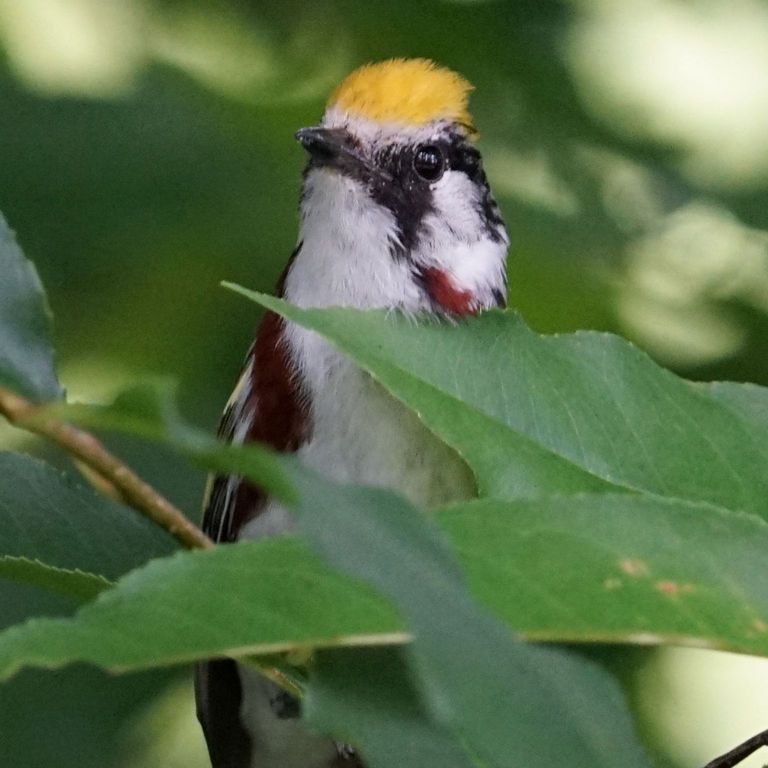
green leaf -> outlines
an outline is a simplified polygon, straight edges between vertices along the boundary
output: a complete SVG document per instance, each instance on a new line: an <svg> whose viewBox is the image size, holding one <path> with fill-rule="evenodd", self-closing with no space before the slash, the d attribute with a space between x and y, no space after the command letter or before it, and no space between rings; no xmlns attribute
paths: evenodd
<svg viewBox="0 0 768 768"><path fill-rule="evenodd" d="M490 610L529 637L559 642L586 641L687 644L768 656L768 574L762 564L768 547L768 524L760 518L707 505L661 498L598 494L505 503L486 499L438 512L437 520L458 553L474 595Z"/></svg>
<svg viewBox="0 0 768 768"><path fill-rule="evenodd" d="M768 450L751 425L749 412L738 411L703 388L692 385L653 363L649 357L622 339L606 334L586 332L560 336L541 336L534 333L512 312L491 311L457 324L428 320L418 323L395 313L342 309L302 310L275 298L230 286L247 297L299 324L325 336L421 416L434 432L442 437L471 463L482 487L486 481L490 490L504 485L487 479L497 475L500 468L478 458L494 456L496 464L503 459L512 471L524 452L516 448L523 436L543 450L573 465L570 489L578 471L622 487L749 511L768 518ZM466 407L478 411L514 433L498 453L482 449L482 433L454 431L451 421ZM453 411L436 409L426 383L454 400ZM530 495L531 488L510 479L504 495ZM544 479L560 473L551 458ZM582 489L595 490L593 478Z"/></svg>
<svg viewBox="0 0 768 768"><path fill-rule="evenodd" d="M473 754L490 764L548 765L564 753L577 765L608 765L614 754L622 754L623 764L645 764L628 726L616 687L599 670L562 652L524 645L468 599L449 552L410 505L383 491L337 488L283 462L280 471L291 472L300 490L301 529L334 566L368 581L395 603L416 639L406 652L430 721L461 736ZM543 499L510 509L516 524L500 531L501 508L492 510L493 525L481 526L467 507L464 530L455 520L452 535L462 551L474 589L516 629L526 629L524 616L547 616L554 638L573 639L570 621L563 630L562 582L552 580L552 562L564 561L581 579L571 593L589 618L583 639L650 639L684 635L716 644L740 643L762 646L763 584L742 572L727 569L733 558L754 564L755 552L746 545L755 540L762 546L763 523L748 516L673 499L638 498L627 493L565 499ZM184 577L187 599L174 599L175 615L160 600L185 594L164 589L175 584L172 573L147 578L147 585L162 583L163 588L143 604L145 584L137 579L158 563L136 573L80 612L74 621L33 622L2 635L0 657L11 667L22 659L50 665L76 657L119 666L118 655L130 665L157 663L158 650L165 662L214 653L222 638L204 634L211 629L242 627L234 614L199 620L200 596L189 586L209 583ZM353 628L331 635L320 620L307 634L301 610L299 627L281 626L295 638L284 642L253 624L217 652L270 652L293 645L349 642ZM689 395L715 413L725 426L736 424L746 452L759 457L755 434L742 424L744 403L735 406L672 377L674 394L686 408ZM717 590L712 571L703 567L696 548L689 563L679 552L703 519L707 557L732 578L732 590ZM239 472L258 479L264 472L260 456L230 448L224 457L212 446L207 460L226 470L236 460ZM533 448L534 464L547 458L573 465L577 489L579 473L604 483L599 474L520 431ZM376 371L417 384L398 391L428 400L416 377L387 362ZM242 596L256 606L283 601L290 591L283 578L270 594ZM469 406L500 429L516 432L501 417L474 401ZM612 601L619 581L626 613L593 610ZM381 640L382 626L357 627L353 630L371 641ZM721 471L733 453L733 434L726 431L726 451L719 453ZM134 645L127 650L114 636L123 621ZM163 621L182 631L170 638L151 630ZM668 551L655 542L664 522L671 530ZM513 725L493 707L499 699L510 703ZM543 551L550 566L550 581L537 577ZM169 441L184 444L183 433L161 428ZM747 472L747 491L741 498L753 499L756 484ZM232 584L269 583L259 578L242 579L242 569ZM617 511L615 528L605 531L599 524ZM534 506L559 503L547 518ZM213 577L217 595L236 596ZM687 599L684 612L664 602ZM325 605L350 602L327 594ZM640 372L658 371L643 357ZM149 605L162 607L156 615L141 613ZM510 588L515 565L523 575ZM546 518L550 527L542 532L535 526ZM183 574L187 556L176 558ZM594 450L606 447L591 435ZM51 659L51 641L61 656ZM338 631L339 618L330 616L332 627ZM483 529L492 540L476 538ZM551 722L569 724L553 731ZM712 441L718 448L722 430ZM134 629L143 616L145 628ZM625 523L636 519L639 529ZM456 402L460 393L447 393Z"/></svg>
<svg viewBox="0 0 768 768"><path fill-rule="evenodd" d="M110 581L100 576L78 570L70 570L54 567L37 561L19 557L0 556L0 577L18 584L26 584L69 597L79 602L87 602L112 585Z"/></svg>
<svg viewBox="0 0 768 768"><path fill-rule="evenodd" d="M695 385L708 395L721 403L733 413L752 433L757 444L763 448L764 455L768 457L768 388L748 383L714 382L712 383L701 383Z"/></svg>
<svg viewBox="0 0 768 768"><path fill-rule="evenodd" d="M567 754L574 766L605 766L619 753L625 765L644 765L614 683L595 667L561 652L530 647L513 639L509 632L470 602L448 549L417 510L387 491L337 487L297 469L293 477L301 494L300 523L312 543L336 567L369 581L393 600L417 638L409 653L431 720L461 736L471 750L492 765L522 764L548 766L557 754ZM52 667L78 659L117 669L170 663L221 654L271 653L298 643L306 646L393 641L399 625L391 611L368 591L322 569L298 542L286 538L238 544L156 560L127 576L70 619L36 619L0 634L0 668L6 676L23 664Z"/></svg>
<svg viewBox="0 0 768 768"><path fill-rule="evenodd" d="M17 454L0 451L0 555L36 560L54 568L85 571L113 579L153 557L158 557L173 552L176 546L171 537L135 512L95 493L72 478L39 461Z"/></svg>
<svg viewBox="0 0 768 768"><path fill-rule="evenodd" d="M0 677L7 677L23 664L51 668L81 660L112 669L135 669L224 655L238 656L273 653L293 648L404 641L401 625L391 608L371 591L333 573L295 539L281 538L254 542L245 542L204 551L180 552L171 557L154 560L124 577L95 601L82 607L73 618L35 619L0 634Z"/></svg>
<svg viewBox="0 0 768 768"><path fill-rule="evenodd" d="M479 501L436 511L434 518L457 554L473 594L502 621L527 637L557 642L583 641L692 644L768 656L768 579L759 563L768 546L768 525L758 518L701 504L655 498L599 495L517 502ZM91 662L111 668L141 667L224 653L236 654L302 647L392 642L404 639L402 623L384 602L348 580L333 576L293 538L282 538L215 549L213 553L182 553L130 574L111 591L71 620L27 626L8 652L7 637L0 634L0 656L17 664ZM126 643L100 647L116 630L123 634ZM46 652L43 656L29 655L37 639ZM177 632L177 615L188 625L188 632ZM53 631L61 644L45 646ZM241 610L244 604L254 605L254 612Z"/></svg>
<svg viewBox="0 0 768 768"><path fill-rule="evenodd" d="M437 514L437 523L447 531L476 595L510 626L532 637L556 641L673 642L719 647L768 655L765 639L759 629L765 621L764 587L754 550L768 546L763 523L759 519L702 504L625 494L594 494L579 498L548 498L536 503L463 505ZM298 471L294 462L256 447L222 446L185 426L174 409L160 404L167 395L145 387L139 398L135 391L107 408L70 408L67 413L93 423L141 432L162 438L219 470L231 469L262 481L276 475L280 484L290 486L290 473ZM276 643L289 647L334 635L333 613L328 613L328 625L314 625L311 633L263 634L247 615L205 616L206 607L181 594L219 577L208 573L218 567L206 559L186 586L182 577L175 601L191 600L200 612L200 622L230 627L234 640L222 636L210 644L189 645L182 650L185 658L216 648L220 652L234 648ZM248 602L250 584L262 580L258 562L243 559L237 572L231 557L232 579L218 591ZM172 637L166 645L137 647L137 659L103 657L95 662L122 666L147 663L147 659L176 658ZM383 625L361 612L358 625L347 629L351 635L373 636L403 629L399 622ZM188 567L177 559L160 578L165 583L175 583L174 569ZM292 571L296 552L282 554L287 569ZM629 578L636 562L644 573L640 578ZM567 592L563 590L562 572L570 573ZM337 603L347 599L346 592L336 597ZM161 601L151 609L162 614ZM71 560L57 565L77 567ZM563 562L563 568L552 568L550 564ZM141 595L130 586L130 596ZM30 499L33 507L44 500ZM34 558L35 552L17 552ZM289 580L280 589L289 590Z"/></svg>
<svg viewBox="0 0 768 768"><path fill-rule="evenodd" d="M35 267L25 258L5 220L0 215L0 327L0 386L8 388L35 401L53 400L61 397L62 391L56 377L52 343L51 316L46 297Z"/></svg>

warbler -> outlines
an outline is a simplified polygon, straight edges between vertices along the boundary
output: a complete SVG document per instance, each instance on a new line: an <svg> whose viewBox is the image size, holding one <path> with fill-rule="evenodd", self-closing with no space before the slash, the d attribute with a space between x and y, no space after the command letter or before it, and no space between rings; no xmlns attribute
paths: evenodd
<svg viewBox="0 0 768 768"><path fill-rule="evenodd" d="M331 94L320 124L295 133L308 155L300 197L298 242L277 286L277 294L299 307L391 308L419 318L426 314L456 319L506 304L507 233L484 172L467 100L472 87L463 77L426 59L396 59L365 65L351 73ZM237 385L225 409L220 428L221 438L237 443L260 441L281 452L296 453L303 463L336 481L390 487L424 507L473 495L473 479L463 461L373 379L317 335L267 312L261 321ZM299 702L253 672L231 660L215 660L199 665L196 684L198 712L214 768L324 768L363 765L355 750L309 731L299 718ZM218 543L279 534L292 526L287 509L238 476L215 477L205 504L204 531Z"/></svg>

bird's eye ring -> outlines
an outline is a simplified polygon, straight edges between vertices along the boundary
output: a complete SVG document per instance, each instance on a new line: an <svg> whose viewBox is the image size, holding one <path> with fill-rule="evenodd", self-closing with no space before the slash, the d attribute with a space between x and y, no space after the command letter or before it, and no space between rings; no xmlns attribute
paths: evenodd
<svg viewBox="0 0 768 768"><path fill-rule="evenodd" d="M440 148L434 145L421 145L416 150L413 160L413 166L417 174L423 179L429 182L436 182L442 177L445 166L445 158Z"/></svg>

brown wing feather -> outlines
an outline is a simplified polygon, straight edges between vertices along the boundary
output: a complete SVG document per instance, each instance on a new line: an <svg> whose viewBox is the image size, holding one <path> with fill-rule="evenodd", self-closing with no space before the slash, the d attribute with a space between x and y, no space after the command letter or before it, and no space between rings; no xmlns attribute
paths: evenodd
<svg viewBox="0 0 768 768"><path fill-rule="evenodd" d="M311 428L308 405L294 365L284 341L284 320L269 310L264 314L252 346L248 353L240 379L226 408L219 427L219 437L225 441L262 442L281 452L295 452L309 437ZM217 542L230 542L236 540L243 525L258 515L265 505L266 498L262 490L237 476L220 475L213 478L205 505L203 530ZM301 246L299 245L279 281L276 293L282 296L285 277Z"/></svg>
<svg viewBox="0 0 768 768"><path fill-rule="evenodd" d="M280 452L294 452L308 439L310 428L308 407L290 357L283 341L284 321L274 313L266 312L258 329L256 338L248 354L241 378L224 413L218 434L225 441L262 442ZM236 540L243 525L256 516L264 507L266 498L262 490L237 476L220 475L213 479L207 501L203 521L203 530L217 542L230 542Z"/></svg>

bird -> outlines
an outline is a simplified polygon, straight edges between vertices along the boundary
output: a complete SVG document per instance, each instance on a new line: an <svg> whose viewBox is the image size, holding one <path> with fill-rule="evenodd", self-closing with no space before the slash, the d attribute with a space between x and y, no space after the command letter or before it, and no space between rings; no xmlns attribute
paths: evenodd
<svg viewBox="0 0 768 768"><path fill-rule="evenodd" d="M477 132L467 106L472 85L458 73L423 58L397 58L366 64L354 70L332 91L319 124L298 130L295 136L307 154L299 202L299 228L296 246L276 286L276 295L301 308L345 307L401 311L418 323L437 320L450 326L487 309L506 306L506 262L509 240L499 208L491 192L476 143ZM319 336L268 311L262 317L237 384L224 411L219 430L220 439L238 444L261 442L279 452L295 454L303 464L337 482L391 488L423 508L473 497L474 479L462 459L376 381ZM196 674L197 709L213 768L362 768L364 758L352 747L311 731L300 719L300 702L250 669L228 658L199 663ZM204 505L203 530L220 543L279 535L293 528L289 510L258 487L235 475L221 475L211 478Z"/></svg>

